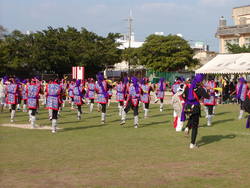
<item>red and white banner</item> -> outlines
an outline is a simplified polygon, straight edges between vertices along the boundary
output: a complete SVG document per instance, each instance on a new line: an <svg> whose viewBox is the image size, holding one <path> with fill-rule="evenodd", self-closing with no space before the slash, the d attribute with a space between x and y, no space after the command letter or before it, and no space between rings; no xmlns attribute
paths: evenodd
<svg viewBox="0 0 250 188"><path fill-rule="evenodd" d="M78 79L76 80L80 79L78 80L84 80L84 67L72 67L72 79Z"/></svg>

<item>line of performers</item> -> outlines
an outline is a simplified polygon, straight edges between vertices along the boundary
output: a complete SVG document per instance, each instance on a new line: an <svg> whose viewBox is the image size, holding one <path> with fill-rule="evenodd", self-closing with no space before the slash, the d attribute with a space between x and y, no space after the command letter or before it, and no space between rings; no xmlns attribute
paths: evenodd
<svg viewBox="0 0 250 188"><path fill-rule="evenodd" d="M144 110L144 118L148 118L151 96L151 92L155 91L156 104L160 99L160 112L163 112L163 107L166 90L168 86L162 77L156 85L150 84L148 78L139 80L135 77L120 79L114 86L108 81L104 79L103 74L99 73L97 76L97 81L91 78L86 82L79 80L69 82L65 80L58 81L58 79L52 80L47 83L43 83L36 78L21 81L13 78L6 78L2 79L0 87L1 111L5 102L9 105L11 114L10 121L14 122L15 113L19 106L21 101L23 101L23 111L26 112L28 111L31 127L35 128L36 115L39 107L39 100L41 95L44 96L44 104L48 110L49 118L52 123L52 133L57 132L57 123L58 115L65 104L66 98L68 97L72 108L77 105L77 119L81 121L82 115L82 106L85 102L89 102L89 110L91 113L96 102L101 109L101 122L103 125L106 121L106 111L111 99L113 89L116 89L116 100L118 103L119 115L121 119L120 125L125 126L127 113L132 109L134 117L134 127L138 129L139 121L139 107L141 102ZM185 130L185 134L189 134L189 130L192 130L190 148L196 148L195 142L198 131L199 119L201 115L201 100L204 105L207 121L207 125L211 126L216 104L216 85L214 80L210 78L203 84L204 75L198 73L194 78L185 80L181 77L177 78L175 82L171 87L172 95L172 103L174 112L173 117L174 128L178 131L182 131L184 128L183 124L186 119L188 120ZM243 118L243 103L250 94L246 81L240 77L236 90L238 98L241 104L239 119Z"/></svg>

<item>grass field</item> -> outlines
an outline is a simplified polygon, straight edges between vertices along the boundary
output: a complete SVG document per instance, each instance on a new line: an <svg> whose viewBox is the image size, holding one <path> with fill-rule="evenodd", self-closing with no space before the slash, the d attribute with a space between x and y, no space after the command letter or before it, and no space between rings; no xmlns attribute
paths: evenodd
<svg viewBox="0 0 250 188"><path fill-rule="evenodd" d="M150 118L142 119L143 112L140 113L140 128L134 130L132 112L129 113L126 127L122 128L119 124L120 121L116 103L108 108L107 121L104 125L100 124L100 113L96 112L89 114L85 105L82 121L76 121L76 112L71 111L69 107L64 108L59 121L59 127L64 128L54 135L48 130L34 130L4 127L0 127L0 187L20 188L73 187L188 187L250 187L250 131L244 128L246 119L238 120L238 105L221 105L216 108L216 115L213 120L213 127L206 127L204 116L201 120L197 142L200 147L194 151L189 149L190 138L185 138L183 132L177 134L172 125L172 111L170 106L166 106L164 112L159 113L159 105L151 105ZM50 125L46 110L39 110L37 123L41 125ZM16 123L27 123L27 114L17 111ZM9 123L9 113L0 114L0 123Z"/></svg>

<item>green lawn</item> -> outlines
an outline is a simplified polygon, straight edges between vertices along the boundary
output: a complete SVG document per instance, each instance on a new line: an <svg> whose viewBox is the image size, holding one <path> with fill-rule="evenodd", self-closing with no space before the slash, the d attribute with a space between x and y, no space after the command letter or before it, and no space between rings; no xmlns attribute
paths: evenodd
<svg viewBox="0 0 250 188"><path fill-rule="evenodd" d="M159 113L159 105L151 105L150 118L142 119L143 112L140 113L140 128L134 130L132 112L129 113L126 127L122 128L119 124L120 120L118 114L117 103L108 108L107 123L103 125L100 122L100 114L96 111L90 114L85 106L82 121L76 121L76 112L71 111L69 107L65 107L59 120L59 127L64 128L54 135L48 130L35 130L4 127L0 127L0 187L20 188L71 187L190 187L250 187L250 131L244 128L246 119L238 120L238 105L221 105L217 107L212 127L206 127L204 118L202 116L197 140L200 147L196 150L189 150L190 138L185 138L183 132L177 134L172 125L172 112L171 107L167 106L163 113ZM37 122L41 125L50 125L47 115L47 111L40 109ZM17 111L16 123L27 123L27 114ZM9 123L9 115L7 111L0 115L0 123Z"/></svg>

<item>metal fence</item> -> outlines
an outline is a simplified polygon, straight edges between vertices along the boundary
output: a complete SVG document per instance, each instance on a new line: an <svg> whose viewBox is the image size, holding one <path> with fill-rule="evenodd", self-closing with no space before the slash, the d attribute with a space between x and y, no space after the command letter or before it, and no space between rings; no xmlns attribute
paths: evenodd
<svg viewBox="0 0 250 188"><path fill-rule="evenodd" d="M161 77L162 78L163 78L171 84L173 84L176 78L176 77L180 77L181 76L185 78L185 79L187 78L191 78L196 73L192 72L156 72L151 70L147 70L146 76L149 78L152 83L157 83Z"/></svg>

